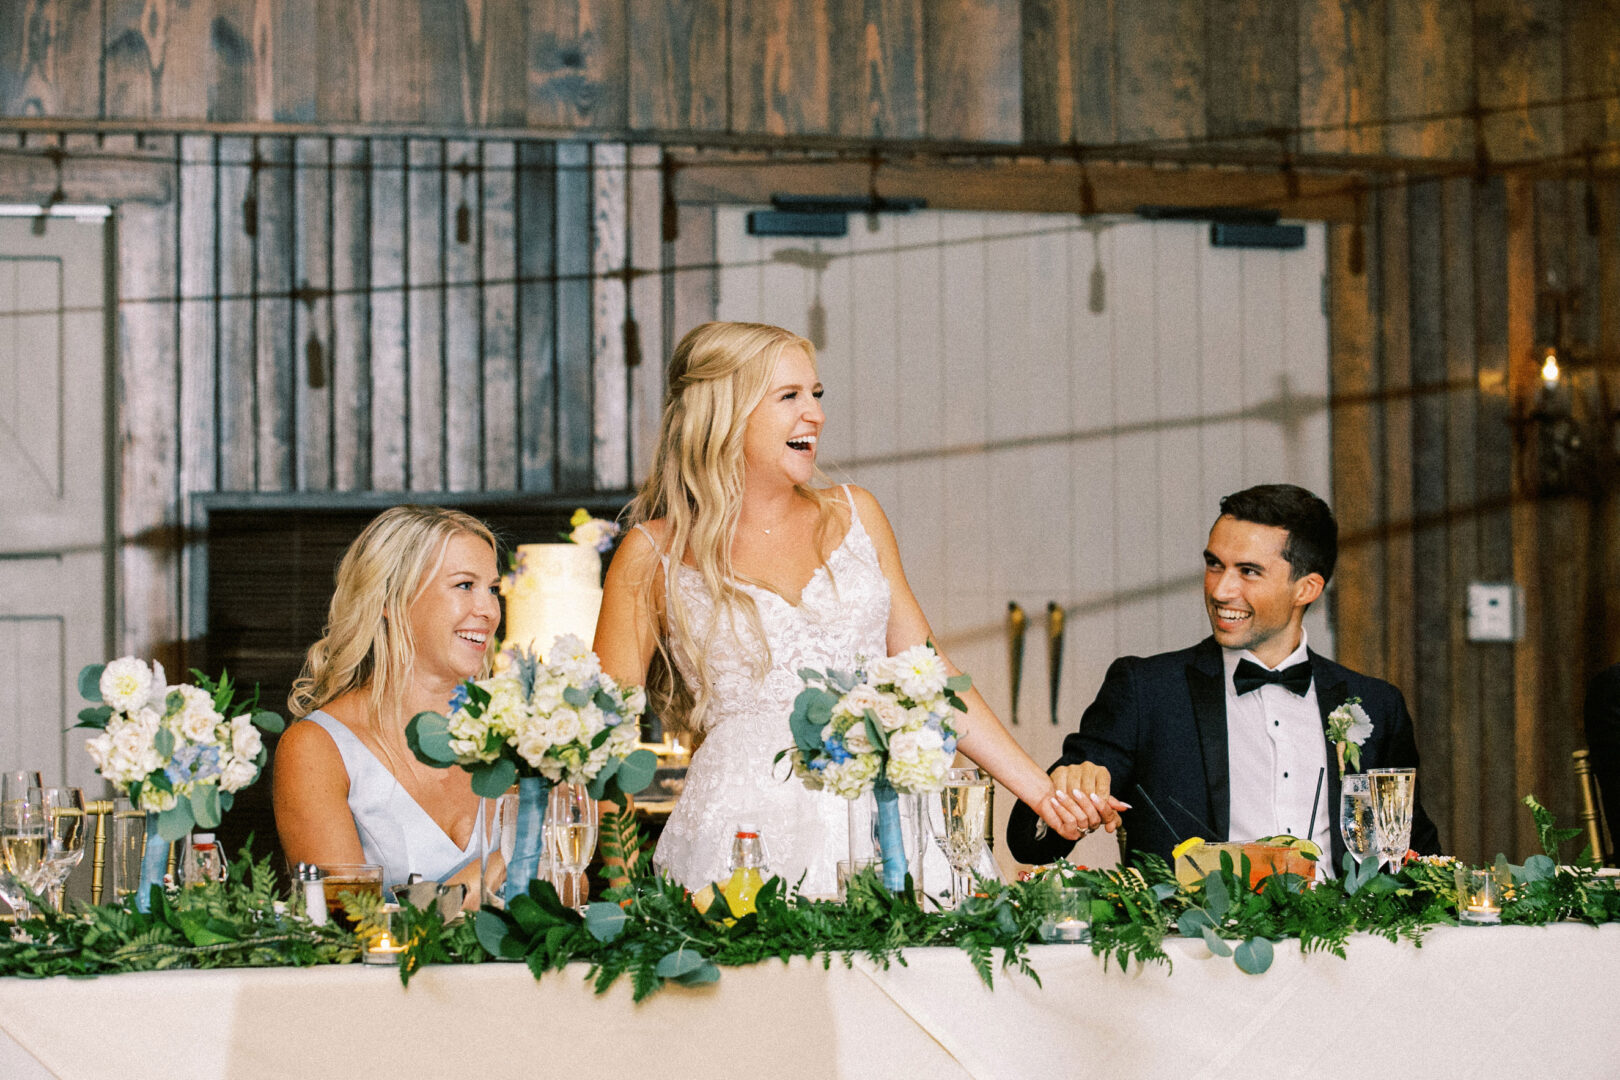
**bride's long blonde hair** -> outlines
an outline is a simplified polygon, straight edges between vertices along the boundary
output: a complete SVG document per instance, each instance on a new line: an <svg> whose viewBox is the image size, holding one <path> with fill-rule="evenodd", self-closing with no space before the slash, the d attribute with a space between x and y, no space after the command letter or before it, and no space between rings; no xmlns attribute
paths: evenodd
<svg viewBox="0 0 1620 1080"><path fill-rule="evenodd" d="M743 617L767 652L755 658L755 674L762 677L771 660L754 598L738 586L730 554L744 495L744 436L749 416L766 395L782 354L801 348L814 366L816 355L813 343L780 327L752 323L711 322L692 329L678 344L669 362L658 449L652 473L627 511L631 525L662 518L666 525L660 548L672 569L687 563L696 568L713 603L714 617L700 627L678 588L666 587L657 652L647 680L650 699L667 728L700 734L714 680L709 654L722 624L738 639L736 618ZM798 484L794 490L817 505L820 517L814 537L819 560L836 499L824 491ZM669 643L675 641L697 682L695 694L675 669ZM656 575L650 575L642 598L646 610L654 611Z"/></svg>
<svg viewBox="0 0 1620 1080"><path fill-rule="evenodd" d="M295 681L288 701L290 713L298 720L354 689L369 688L371 723L385 749L388 745L381 732L381 718L402 699L410 680L416 652L408 612L454 536L468 533L497 548L495 537L484 523L461 511L429 506L401 505L390 508L374 518L348 548L340 564L323 636L309 648L302 672Z"/></svg>

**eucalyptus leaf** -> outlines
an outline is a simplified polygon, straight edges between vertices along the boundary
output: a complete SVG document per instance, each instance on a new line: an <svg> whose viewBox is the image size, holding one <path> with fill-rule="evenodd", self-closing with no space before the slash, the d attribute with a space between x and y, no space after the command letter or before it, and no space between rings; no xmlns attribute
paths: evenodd
<svg viewBox="0 0 1620 1080"><path fill-rule="evenodd" d="M800 668L797 674L801 681L808 682L821 681L824 677L822 672L808 668Z"/></svg>
<svg viewBox="0 0 1620 1080"><path fill-rule="evenodd" d="M221 821L221 810L219 796L219 788L213 784L200 784L194 786L190 798L191 811L197 825L205 829L217 828Z"/></svg>
<svg viewBox="0 0 1620 1080"><path fill-rule="evenodd" d="M160 812L158 816L158 831L161 838L168 843L177 842L191 832L195 822L190 802L182 799L171 809Z"/></svg>
<svg viewBox="0 0 1620 1080"><path fill-rule="evenodd" d="M856 673L828 669L827 674L828 680L838 692L840 696L848 693L854 688L858 681Z"/></svg>
<svg viewBox="0 0 1620 1080"><path fill-rule="evenodd" d="M285 728L285 721L280 715L270 710L261 709L253 712L251 716L251 722L262 731L272 734L280 734Z"/></svg>
<svg viewBox="0 0 1620 1080"><path fill-rule="evenodd" d="M490 763L470 767L471 785L474 793L484 798L500 798L517 780L517 768L509 758L501 757Z"/></svg>
<svg viewBox="0 0 1620 1080"><path fill-rule="evenodd" d="M577 709L583 708L590 703L590 694L582 688L571 686L564 688L563 695L564 702Z"/></svg>
<svg viewBox="0 0 1620 1080"><path fill-rule="evenodd" d="M218 801L221 814L229 812L234 802L234 793L218 789Z"/></svg>
<svg viewBox="0 0 1620 1080"><path fill-rule="evenodd" d="M1223 873L1210 873L1202 880L1205 896L1205 907L1216 922L1223 920L1231 907L1231 899Z"/></svg>
<svg viewBox="0 0 1620 1080"><path fill-rule="evenodd" d="M619 703L609 694L605 690L598 688L592 696L592 701L603 713L611 715L618 715L620 711Z"/></svg>
<svg viewBox="0 0 1620 1080"><path fill-rule="evenodd" d="M683 944L660 959L655 968L655 973L662 978L675 979L701 969L707 962L703 955Z"/></svg>
<svg viewBox="0 0 1620 1080"><path fill-rule="evenodd" d="M78 714L79 723L75 726L99 729L105 729L109 721L113 711L110 706L100 705L81 710Z"/></svg>
<svg viewBox="0 0 1620 1080"><path fill-rule="evenodd" d="M652 782L658 767L658 758L654 752L644 749L637 749L624 758L615 775L615 782L619 789L627 794L635 794L641 792Z"/></svg>
<svg viewBox="0 0 1620 1080"><path fill-rule="evenodd" d="M1252 937L1238 945L1234 952L1234 960L1237 967L1248 974L1260 974L1268 970L1274 960L1274 951L1272 943L1264 937Z"/></svg>
<svg viewBox="0 0 1620 1080"><path fill-rule="evenodd" d="M613 779L621 765L622 759L614 758L609 758L598 772L587 785L587 792L591 798L600 800L604 798L607 792L609 781Z"/></svg>
<svg viewBox="0 0 1620 1080"><path fill-rule="evenodd" d="M629 921L629 916L618 904L598 901L588 904L584 915L585 925L590 934L597 940L603 942L612 941L622 933Z"/></svg>
<svg viewBox="0 0 1620 1080"><path fill-rule="evenodd" d="M1177 891L1177 886L1169 882L1160 882L1151 887L1151 891L1155 898L1161 902L1161 903L1175 895Z"/></svg>
<svg viewBox="0 0 1620 1080"><path fill-rule="evenodd" d="M474 924L476 935L479 942L487 952L494 956L499 957L503 955L503 947L511 936L506 920L494 910L485 909L474 913Z"/></svg>
<svg viewBox="0 0 1620 1080"><path fill-rule="evenodd" d="M597 749L610 738L614 729L611 727L605 726L593 736L589 745L592 750Z"/></svg>
<svg viewBox="0 0 1620 1080"><path fill-rule="evenodd" d="M450 746L449 718L436 712L424 711L413 716L406 726L406 743L417 758L425 764L442 768L456 764L457 756Z"/></svg>
<svg viewBox="0 0 1620 1080"><path fill-rule="evenodd" d="M1200 937L1205 929L1213 929L1214 923L1207 911L1200 908L1190 908L1179 916L1176 923L1177 929L1181 936L1189 938Z"/></svg>
<svg viewBox="0 0 1620 1080"><path fill-rule="evenodd" d="M1556 872L1556 864L1552 858L1544 854L1535 854L1526 859L1523 868L1525 880L1529 882L1541 881L1553 877Z"/></svg>
<svg viewBox="0 0 1620 1080"><path fill-rule="evenodd" d="M945 688L952 693L960 694L972 689L972 677L966 673L960 673L948 678L945 684Z"/></svg>
<svg viewBox="0 0 1620 1080"><path fill-rule="evenodd" d="M1232 956L1233 949L1219 936L1214 927L1202 927L1201 935L1205 943L1213 954L1224 957Z"/></svg>
<svg viewBox="0 0 1620 1080"><path fill-rule="evenodd" d="M78 678L78 691L83 699L93 703L101 704L103 700L99 687L99 680L106 668L106 664L90 664L81 669Z"/></svg>
<svg viewBox="0 0 1620 1080"><path fill-rule="evenodd" d="M160 757L166 761L173 757L175 738L173 732L165 727L159 727L155 733L153 742L154 748Z"/></svg>
<svg viewBox="0 0 1620 1080"><path fill-rule="evenodd" d="M716 982L720 976L719 968L711 962L705 961L699 967L676 977L674 981L684 986L697 986L709 984Z"/></svg>

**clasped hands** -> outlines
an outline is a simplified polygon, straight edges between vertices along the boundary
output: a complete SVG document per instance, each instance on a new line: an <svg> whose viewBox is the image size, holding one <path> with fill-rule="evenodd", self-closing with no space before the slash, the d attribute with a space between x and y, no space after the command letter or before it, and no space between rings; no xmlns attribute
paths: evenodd
<svg viewBox="0 0 1620 1080"><path fill-rule="evenodd" d="M1100 827L1112 833L1120 824L1119 813L1132 807L1110 794L1111 776L1105 767L1090 762L1061 766L1050 773L1054 789L1034 807L1042 820L1036 831L1037 838L1045 832L1044 826L1055 830L1066 839L1077 840Z"/></svg>

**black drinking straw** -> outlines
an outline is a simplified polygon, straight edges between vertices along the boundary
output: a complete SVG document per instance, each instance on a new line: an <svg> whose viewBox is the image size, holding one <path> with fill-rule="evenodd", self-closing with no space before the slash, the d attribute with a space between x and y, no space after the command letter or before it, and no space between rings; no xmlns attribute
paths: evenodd
<svg viewBox="0 0 1620 1080"><path fill-rule="evenodd" d="M1310 840L1314 835L1314 821L1317 813L1323 781L1325 776L1325 766L1319 768L1316 792L1313 798L1313 806L1308 830L1304 839Z"/></svg>
<svg viewBox="0 0 1620 1080"><path fill-rule="evenodd" d="M1144 799L1169 832L1175 837L1178 844L1184 839L1170 824L1146 791L1140 784L1136 784L1135 789Z"/></svg>
<svg viewBox="0 0 1620 1080"><path fill-rule="evenodd" d="M1212 826L1189 810L1172 796L1167 797L1167 801L1196 824L1202 827L1209 836L1214 837L1215 831Z"/></svg>

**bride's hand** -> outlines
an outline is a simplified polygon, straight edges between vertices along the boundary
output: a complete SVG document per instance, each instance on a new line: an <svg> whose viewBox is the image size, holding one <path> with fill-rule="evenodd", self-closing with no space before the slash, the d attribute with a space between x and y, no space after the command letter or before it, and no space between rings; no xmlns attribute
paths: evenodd
<svg viewBox="0 0 1620 1080"><path fill-rule="evenodd" d="M1086 810L1069 792L1060 790L1054 787L1032 807L1044 823L1068 840L1077 840L1091 829Z"/></svg>

